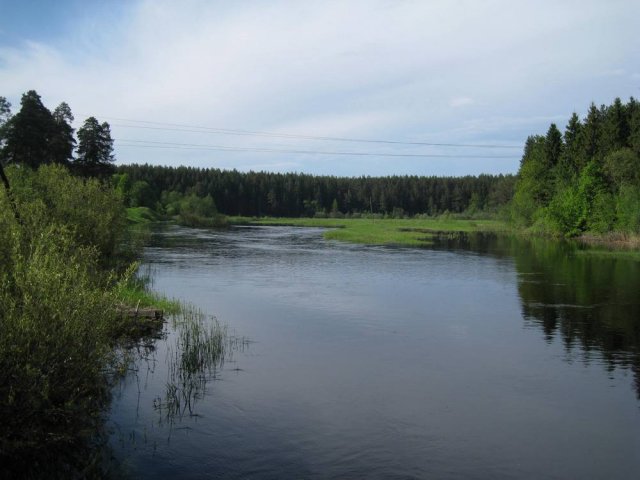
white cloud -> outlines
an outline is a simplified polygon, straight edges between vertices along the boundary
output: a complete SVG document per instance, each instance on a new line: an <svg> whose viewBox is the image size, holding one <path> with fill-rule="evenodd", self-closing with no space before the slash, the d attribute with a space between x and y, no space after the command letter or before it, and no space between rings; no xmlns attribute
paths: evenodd
<svg viewBox="0 0 640 480"><path fill-rule="evenodd" d="M449 105L454 108L462 107L471 105L475 103L475 102L472 98L464 96L458 96L460 97L455 97L450 100Z"/></svg>
<svg viewBox="0 0 640 480"><path fill-rule="evenodd" d="M541 122L521 119L567 118L574 109L638 93L632 76L615 75L605 82L600 72L632 71L640 60L640 49L633 43L640 6L626 2L534 2L418 1L228 2L188 1L147 1L132 3L119 23L92 18L61 39L53 39L48 45L26 42L19 48L0 48L0 92L18 105L20 94L34 87L52 109L59 101L68 101L79 119L91 115L309 135L456 142L523 142L531 128L543 128ZM233 154L129 148L115 151L120 160L236 167L269 165L281 170L291 168L328 173L349 171L346 159L318 162L269 154ZM125 128L113 124L114 136L143 139L270 147L266 137L231 137ZM397 173L448 174L447 163L406 161ZM382 172L381 162L354 165L353 174ZM316 142L276 139L280 144L329 148ZM351 149L370 150L372 145L353 145ZM507 169L517 168L517 158Z"/></svg>

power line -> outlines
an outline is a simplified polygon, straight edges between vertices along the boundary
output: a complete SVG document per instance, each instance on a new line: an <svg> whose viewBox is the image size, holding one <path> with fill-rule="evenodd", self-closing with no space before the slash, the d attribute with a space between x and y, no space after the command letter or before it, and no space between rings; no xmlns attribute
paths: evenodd
<svg viewBox="0 0 640 480"><path fill-rule="evenodd" d="M356 152L334 151L277 149L260 147L240 147L220 145L181 143L128 139L116 139L119 147L150 148L180 149L191 150L205 150L237 152L285 153L289 154L312 155L353 156L365 156L415 158L466 158L489 159L509 159L513 160L514 156L484 155L461 155L439 154L384 153L370 152Z"/></svg>
<svg viewBox="0 0 640 480"><path fill-rule="evenodd" d="M132 125L114 124L114 126L126 128L132 128L199 133L209 133L225 135L248 136L256 136L276 138L283 138L361 143L389 144L398 145L428 146L470 148L518 149L522 149L522 145L486 144L439 143L427 142L413 142L379 139L366 139L342 137L320 136L270 132L236 129L219 128L197 125L140 120L129 119L117 117L108 117L107 115L106 119L131 123L139 123L147 125Z"/></svg>

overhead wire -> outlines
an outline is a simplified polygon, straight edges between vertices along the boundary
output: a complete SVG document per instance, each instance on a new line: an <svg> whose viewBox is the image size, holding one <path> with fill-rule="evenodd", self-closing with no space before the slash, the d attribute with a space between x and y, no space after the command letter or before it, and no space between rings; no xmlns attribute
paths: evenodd
<svg viewBox="0 0 640 480"><path fill-rule="evenodd" d="M405 141L382 139L369 139L342 137L308 135L236 129L220 128L198 125L129 119L118 117L101 116L104 118L118 122L135 123L131 125L117 123L112 125L124 128L132 128L196 133L206 133L241 136L253 136L313 140L360 143L424 146L466 148L518 149L522 149L522 145L496 144L440 143L436 142ZM146 125L135 125L136 123Z"/></svg>
<svg viewBox="0 0 640 480"><path fill-rule="evenodd" d="M423 158L465 158L488 159L513 159L514 157L510 155L463 155L441 154L403 153L375 152L339 151L310 150L300 149L281 149L261 147L243 147L220 145L183 143L130 139L115 139L119 147L152 148L178 149L193 150L205 150L239 152L283 153L291 154L310 155L351 156L367 157L371 156L380 157Z"/></svg>

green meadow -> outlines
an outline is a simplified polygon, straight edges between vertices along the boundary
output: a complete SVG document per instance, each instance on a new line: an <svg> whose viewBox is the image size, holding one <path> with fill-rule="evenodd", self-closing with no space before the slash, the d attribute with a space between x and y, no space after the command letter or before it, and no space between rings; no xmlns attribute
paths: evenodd
<svg viewBox="0 0 640 480"><path fill-rule="evenodd" d="M229 217L229 223L238 225L288 226L311 227L321 227L329 229L324 234L325 239L365 244L381 245L425 246L430 244L434 235L455 233L462 232L466 233L477 232L507 232L508 228L505 223L497 220L470 220L441 218L419 219L385 219L363 218L340 219L330 218L263 218Z"/></svg>

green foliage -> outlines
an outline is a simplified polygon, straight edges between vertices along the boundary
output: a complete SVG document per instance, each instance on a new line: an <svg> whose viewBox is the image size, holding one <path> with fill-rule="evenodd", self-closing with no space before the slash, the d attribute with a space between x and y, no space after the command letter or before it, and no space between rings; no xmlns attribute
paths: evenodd
<svg viewBox="0 0 640 480"><path fill-rule="evenodd" d="M95 458L91 447L99 432L103 410L109 397L109 381L114 343L119 334L127 330L124 318L114 309L120 300L116 275L105 269L119 249L124 227L124 211L118 194L95 180L86 181L72 176L63 166L45 165L35 170L13 165L7 172L14 190L21 221L17 221L13 215L4 189L0 190L0 331L0 478L40 476L63 478L79 476L81 471L87 472Z"/></svg>
<svg viewBox="0 0 640 480"><path fill-rule="evenodd" d="M58 165L46 165L33 172L15 167L8 170L7 174L14 179L13 190L23 217L25 232L29 239L34 238L47 225L66 225L71 230L78 245L85 246L95 246L100 254L102 260L106 261L114 256L122 243L126 221L126 214L119 195L110 187L94 179L85 180L71 176L66 168Z"/></svg>
<svg viewBox="0 0 640 480"><path fill-rule="evenodd" d="M626 106L617 98L612 105L597 108L593 103L583 124L575 113L569 121L564 136L552 124L545 137L530 137L526 146L511 207L512 221L517 225L549 233L573 236L588 232L603 234L614 229L633 230L636 224L633 208L636 204L635 193L640 185L640 158L635 150L637 113L640 109L633 97Z"/></svg>
<svg viewBox="0 0 640 480"><path fill-rule="evenodd" d="M7 122L11 116L11 103L7 101L5 97L0 96L0 160L2 160L3 148L5 143Z"/></svg>
<svg viewBox="0 0 640 480"><path fill-rule="evenodd" d="M127 221L132 224L146 224L158 221L160 218L154 211L147 207L131 207L126 210L127 217Z"/></svg>
<svg viewBox="0 0 640 480"><path fill-rule="evenodd" d="M104 368L109 359L111 333L118 327L113 307L114 301L106 288L108 279L99 274L99 254L94 247L79 247L75 242L74 234L67 228L56 225L46 226L32 239L25 239L14 224L10 244L12 263L2 265L0 299L3 308L0 313L0 441L1 470L9 466L12 460L19 460L33 466L58 462L58 458L81 462L82 458L70 459L69 452L83 453L82 448L95 433L108 392L104 376Z"/></svg>
<svg viewBox="0 0 640 480"><path fill-rule="evenodd" d="M51 153L53 162L68 165L73 158L73 152L76 142L73 135L74 131L71 125L75 119L68 104L63 102L53 111L53 120L55 124L55 133L52 137L49 144L49 149Z"/></svg>
<svg viewBox="0 0 640 480"><path fill-rule="evenodd" d="M405 215L427 214L436 215L447 210L454 213L464 212L467 208L474 192L480 204L494 213L511 199L515 177L511 175L487 175L459 177L428 177L406 176L341 178L293 173L242 172L186 167L167 167L144 165L124 165L118 167L118 174L127 174L130 182L145 181L151 188L147 205L155 209L159 201L168 216L179 215L181 198L192 193L201 198L210 195L219 212L225 215L307 217L331 214L336 199L337 212L347 215L370 213L390 214L396 209L402 209Z"/></svg>
<svg viewBox="0 0 640 480"><path fill-rule="evenodd" d="M583 226L582 224L584 217L585 207L584 200L575 186L570 186L559 191L553 199L545 212L545 217L547 226L550 233L561 233L567 236L573 236L579 234Z"/></svg>
<svg viewBox="0 0 640 480"><path fill-rule="evenodd" d="M615 226L617 230L627 233L640 233L640 187L632 185L621 185L615 204L616 212L616 222Z"/></svg>
<svg viewBox="0 0 640 480"><path fill-rule="evenodd" d="M503 231L507 228L504 223L493 220L476 220L472 221L446 218L395 219L387 218L345 218L341 219L323 218L271 218L253 219L230 217L230 222L236 224L282 225L332 228L325 233L325 238L355 243L386 245L423 246L430 244L434 235L464 232L496 231Z"/></svg>
<svg viewBox="0 0 640 480"><path fill-rule="evenodd" d="M88 117L78 131L78 156L74 165L78 172L85 176L104 177L113 173L113 142L110 131L110 125L106 122L101 123L94 117Z"/></svg>
<svg viewBox="0 0 640 480"><path fill-rule="evenodd" d="M57 125L51 112L43 105L40 96L32 89L23 95L21 101L21 109L12 117L7 120L4 133L6 144L3 149L3 155L9 162L22 164L34 168L44 163L49 163L54 159L50 147L52 140L58 132Z"/></svg>
<svg viewBox="0 0 640 480"><path fill-rule="evenodd" d="M556 125L552 123L545 137L545 157L550 165L552 167L558 164L563 154L564 146L561 133L558 129Z"/></svg>
<svg viewBox="0 0 640 480"><path fill-rule="evenodd" d="M154 205L151 187L149 185L146 181L140 181L140 180L133 183L130 188L128 192L129 205L132 207L153 207Z"/></svg>
<svg viewBox="0 0 640 480"><path fill-rule="evenodd" d="M101 124L93 117L88 118L78 132L78 158L73 162L73 154L76 142L72 125L74 117L68 104L63 102L52 112L45 107L36 91L30 90L22 96L20 110L11 117L10 105L4 97L0 97L0 161L17 164L35 169L44 164L56 163L73 167L80 175L104 178L113 172L113 141L111 137L109 124L105 122Z"/></svg>
<svg viewBox="0 0 640 480"><path fill-rule="evenodd" d="M640 180L640 157L628 148L622 148L607 155L604 161L604 171L609 181L617 191L623 185L638 185Z"/></svg>
<svg viewBox="0 0 640 480"><path fill-rule="evenodd" d="M163 310L166 313L174 314L180 312L181 306L177 301L169 299L165 296L152 291L148 288L150 281L149 276L136 274L139 264L134 262L122 276L113 289L113 295L119 305L133 306L141 308L152 307Z"/></svg>
<svg viewBox="0 0 640 480"><path fill-rule="evenodd" d="M577 114L574 112L571 117L563 135L565 147L563 151L563 157L560 161L567 170L566 175L576 175L584 166L586 162L583 157L582 132L583 126Z"/></svg>

